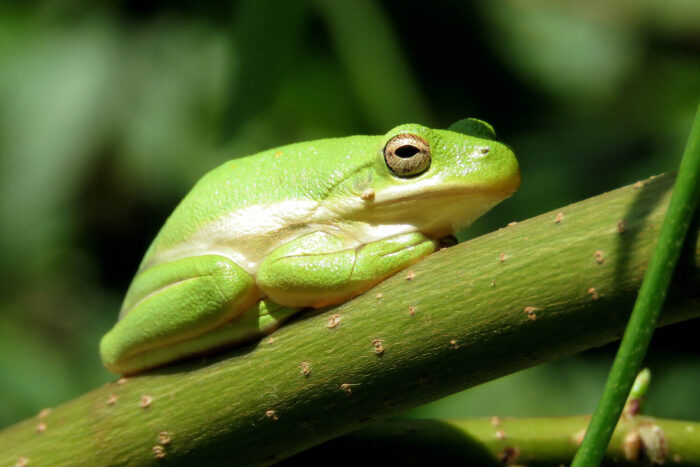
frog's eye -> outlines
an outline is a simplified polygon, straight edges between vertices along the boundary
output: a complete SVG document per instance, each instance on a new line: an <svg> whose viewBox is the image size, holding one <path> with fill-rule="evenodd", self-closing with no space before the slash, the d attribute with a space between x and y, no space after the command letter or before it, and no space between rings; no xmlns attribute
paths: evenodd
<svg viewBox="0 0 700 467"><path fill-rule="evenodd" d="M417 135L409 134L399 134L388 141L384 149L384 157L387 165L393 173L400 177L409 177L423 173L430 165L431 160L430 151L430 147L427 141Z"/></svg>

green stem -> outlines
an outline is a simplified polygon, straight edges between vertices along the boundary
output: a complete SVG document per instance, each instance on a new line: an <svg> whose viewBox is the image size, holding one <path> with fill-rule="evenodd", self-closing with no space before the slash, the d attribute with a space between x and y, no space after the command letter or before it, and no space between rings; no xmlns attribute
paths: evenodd
<svg viewBox="0 0 700 467"><path fill-rule="evenodd" d="M74 400L0 431L0 467L28 459L29 465L202 465L271 463L391 415L515 371L569 355L618 339L647 267L675 178L668 174L597 196L438 252L346 304L293 319L272 334L248 346L170 366L102 386ZM664 325L699 316L700 273L689 267L686 281L673 290L661 320ZM688 259L700 261L700 244L693 244Z"/></svg>
<svg viewBox="0 0 700 467"><path fill-rule="evenodd" d="M675 186L656 246L646 273L603 393L592 419L584 440L572 463L572 467L586 467L600 464L635 377L639 371L658 319L677 260L696 205L700 196L700 105L699 107L680 166Z"/></svg>
<svg viewBox="0 0 700 467"><path fill-rule="evenodd" d="M504 465L551 466L569 465L590 419L589 415L577 416L519 418L499 417L443 420L403 419L382 421L305 451L280 463L279 467L326 465L329 459L342 459L342 465L476 465L486 467L500 467ZM647 465L700 466L700 423L643 416L624 418L617 426L604 457L605 464L618 467Z"/></svg>

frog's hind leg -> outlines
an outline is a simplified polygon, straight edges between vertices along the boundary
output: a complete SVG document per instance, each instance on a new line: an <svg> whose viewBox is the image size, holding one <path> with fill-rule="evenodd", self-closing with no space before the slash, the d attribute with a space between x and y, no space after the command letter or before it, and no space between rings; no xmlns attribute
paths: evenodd
<svg viewBox="0 0 700 467"><path fill-rule="evenodd" d="M176 353L182 356L192 354L199 354L222 347L249 341L274 331L284 321L299 311L302 308L279 305L267 299L263 299L256 304L252 306L241 315L198 337L192 341L176 343L166 348L169 353Z"/></svg>
<svg viewBox="0 0 700 467"><path fill-rule="evenodd" d="M105 335L100 344L100 350L104 364L109 370L119 373L133 373L143 369L160 365L200 350L199 345L190 344L220 325L241 315L259 301L261 294L252 277L230 259L216 255L204 255L182 259L152 267L138 274L128 292L120 316L120 321ZM175 343L181 350L180 354L169 352ZM194 347L191 352L186 351L188 344Z"/></svg>
<svg viewBox="0 0 700 467"><path fill-rule="evenodd" d="M191 340L175 342L166 346L152 349L149 352L135 355L130 359L122 363L126 373L156 366L166 362L175 360L190 356L206 354L236 344L247 342L273 331L284 321L299 311L301 308L280 306L266 299L265 298L252 306L241 315ZM128 370L132 365L135 370Z"/></svg>

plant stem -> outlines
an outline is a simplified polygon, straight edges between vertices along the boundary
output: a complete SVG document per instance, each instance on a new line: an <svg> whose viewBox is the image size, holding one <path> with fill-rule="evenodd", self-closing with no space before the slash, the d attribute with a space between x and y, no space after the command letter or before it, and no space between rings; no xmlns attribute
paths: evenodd
<svg viewBox="0 0 700 467"><path fill-rule="evenodd" d="M634 379L641 367L665 298L667 290L700 194L700 106L699 106L686 149L681 162L675 186L657 243L618 351L614 361L602 396L595 411L583 442L573 462L571 467L583 467L599 465L633 383Z"/></svg>
<svg viewBox="0 0 700 467"><path fill-rule="evenodd" d="M519 418L501 417L454 419L450 420L400 419L379 422L305 451L280 463L280 467L323 465L330 459L342 458L342 465L471 465L500 467L504 465L551 466L568 465L575 453L590 419L589 415L577 416ZM604 458L604 463L617 466L661 465L686 466L700 466L700 422L670 420L643 416L624 419L618 424Z"/></svg>
<svg viewBox="0 0 700 467"><path fill-rule="evenodd" d="M250 346L176 364L109 384L0 432L0 465L14 465L20 458L29 459L29 465L147 465L161 463L189 465L235 463L242 465L272 463L370 423L489 380L618 339L647 266L666 208L674 177L667 174L577 203L441 251L401 272L356 299L335 308L300 317ZM688 268L686 280L670 293L662 325L700 316L700 276L696 268ZM687 250L693 262L700 260L700 243Z"/></svg>

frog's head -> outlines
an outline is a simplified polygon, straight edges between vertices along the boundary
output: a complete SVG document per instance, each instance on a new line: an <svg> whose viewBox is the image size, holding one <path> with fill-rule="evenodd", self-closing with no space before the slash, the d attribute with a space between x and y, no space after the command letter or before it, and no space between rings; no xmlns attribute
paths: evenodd
<svg viewBox="0 0 700 467"><path fill-rule="evenodd" d="M394 223L410 224L423 233L438 238L454 233L466 227L496 204L513 194L520 186L521 177L518 163L510 147L497 141L492 126L474 118L457 121L446 130L437 130L414 124L405 124L392 129L382 139L373 157L371 172L359 175L365 187L361 195L364 202L361 209L356 210L353 217L377 224Z"/></svg>

